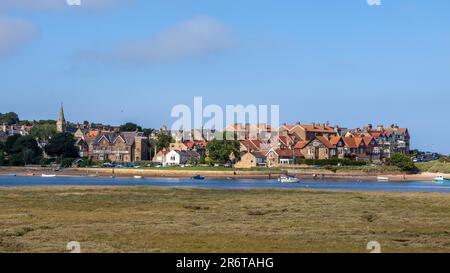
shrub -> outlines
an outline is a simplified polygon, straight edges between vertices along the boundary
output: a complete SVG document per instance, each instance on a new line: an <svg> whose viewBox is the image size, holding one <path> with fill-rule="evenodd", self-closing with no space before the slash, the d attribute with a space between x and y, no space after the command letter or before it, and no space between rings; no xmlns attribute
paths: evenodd
<svg viewBox="0 0 450 273"><path fill-rule="evenodd" d="M0 155L0 166L8 165L6 164L8 163L5 157L1 154Z"/></svg>
<svg viewBox="0 0 450 273"><path fill-rule="evenodd" d="M417 167L408 155L403 154L399 153L396 153L389 158L387 162L392 165L395 166L399 167L401 171L415 173L419 171Z"/></svg>
<svg viewBox="0 0 450 273"><path fill-rule="evenodd" d="M55 161L54 159L46 158L41 158L41 160L39 162L40 165L44 167L51 164L51 163Z"/></svg>
<svg viewBox="0 0 450 273"><path fill-rule="evenodd" d="M78 163L78 167L85 168L91 166L92 166L93 163L92 160L91 160L87 158L83 158L83 160Z"/></svg>
<svg viewBox="0 0 450 273"><path fill-rule="evenodd" d="M60 162L62 168L66 168L71 167L74 161L74 159L72 158L65 158L61 160L61 164Z"/></svg>

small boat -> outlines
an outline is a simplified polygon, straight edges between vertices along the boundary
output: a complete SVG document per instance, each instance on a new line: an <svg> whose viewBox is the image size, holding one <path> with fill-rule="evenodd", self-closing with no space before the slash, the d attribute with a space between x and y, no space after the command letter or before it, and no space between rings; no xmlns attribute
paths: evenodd
<svg viewBox="0 0 450 273"><path fill-rule="evenodd" d="M51 178L56 177L56 174L43 174L40 176L47 178Z"/></svg>
<svg viewBox="0 0 450 273"><path fill-rule="evenodd" d="M284 183L298 183L301 181L296 177L291 176L287 176L285 177L280 177L278 180L279 182Z"/></svg>
<svg viewBox="0 0 450 273"><path fill-rule="evenodd" d="M377 177L377 180L383 182L390 181L390 178L388 177Z"/></svg>
<svg viewBox="0 0 450 273"><path fill-rule="evenodd" d="M204 176L200 175L195 175L197 176L193 176L192 179L197 180L203 180L206 178Z"/></svg>
<svg viewBox="0 0 450 273"><path fill-rule="evenodd" d="M143 179L143 177L141 176L136 175L135 174L134 179Z"/></svg>
<svg viewBox="0 0 450 273"><path fill-rule="evenodd" d="M440 182L442 183L447 181L450 182L450 179L447 179L442 176L438 176L434 178L433 181L436 182Z"/></svg>
<svg viewBox="0 0 450 273"><path fill-rule="evenodd" d="M14 174L9 174L6 176L15 177L18 175Z"/></svg>

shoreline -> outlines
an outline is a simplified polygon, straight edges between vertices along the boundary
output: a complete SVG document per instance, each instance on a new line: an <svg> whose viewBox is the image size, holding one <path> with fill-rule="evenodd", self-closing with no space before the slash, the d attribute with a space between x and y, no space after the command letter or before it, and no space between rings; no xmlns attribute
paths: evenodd
<svg viewBox="0 0 450 273"><path fill-rule="evenodd" d="M322 169L297 169L275 170L272 172L258 170L254 171L232 170L228 171L210 170L166 170L144 169L123 169L101 168L70 168L54 171L50 168L38 167L2 167L0 170L0 176L5 176L12 175L24 177L29 176L40 176L43 174L55 174L60 177L87 177L96 178L94 177L105 178L113 177L122 178L129 178L138 175L144 178L190 178L196 175L202 175L209 179L226 179L230 178L239 179L253 179L257 180L270 179L274 179L287 174L297 176L304 179L333 180L331 181L377 181L378 176L387 177L392 182L399 182L432 181L436 176L441 175L446 176L445 174L435 173L406 174L396 173L365 173L362 171L347 171L334 173L330 171Z"/></svg>

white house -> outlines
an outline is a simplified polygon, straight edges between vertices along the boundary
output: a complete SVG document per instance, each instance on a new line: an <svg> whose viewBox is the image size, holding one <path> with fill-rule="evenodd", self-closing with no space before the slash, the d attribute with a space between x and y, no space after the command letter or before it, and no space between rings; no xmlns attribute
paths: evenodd
<svg viewBox="0 0 450 273"><path fill-rule="evenodd" d="M193 151L184 151L174 150L167 153L166 158L166 165L179 165L191 163L192 160L199 160L200 156L197 152Z"/></svg>

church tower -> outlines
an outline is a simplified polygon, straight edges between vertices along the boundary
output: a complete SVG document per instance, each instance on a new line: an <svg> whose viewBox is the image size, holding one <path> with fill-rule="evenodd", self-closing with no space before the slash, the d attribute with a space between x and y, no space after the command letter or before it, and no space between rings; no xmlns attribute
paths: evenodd
<svg viewBox="0 0 450 273"><path fill-rule="evenodd" d="M57 123L57 133L62 133L66 132L66 121L65 119L63 106L61 103L61 108L59 113L59 117Z"/></svg>

